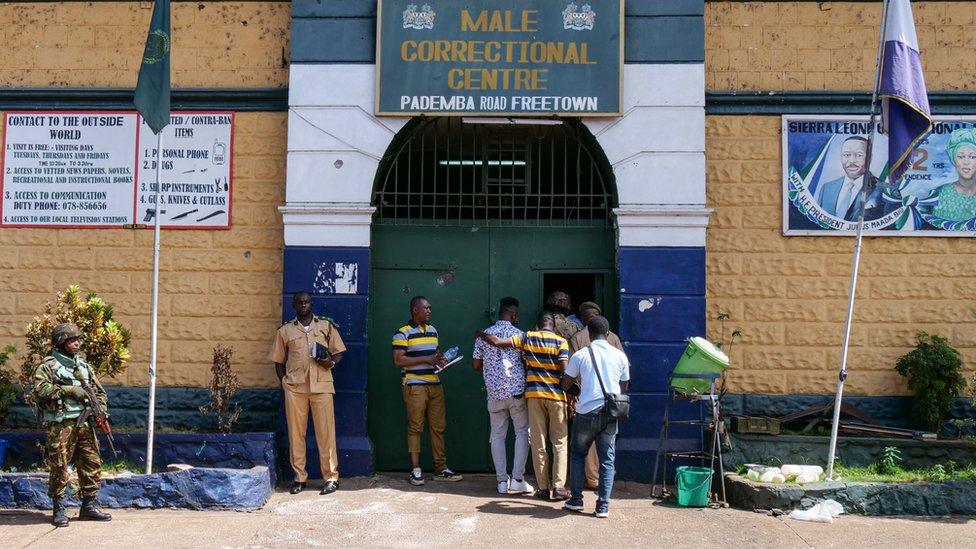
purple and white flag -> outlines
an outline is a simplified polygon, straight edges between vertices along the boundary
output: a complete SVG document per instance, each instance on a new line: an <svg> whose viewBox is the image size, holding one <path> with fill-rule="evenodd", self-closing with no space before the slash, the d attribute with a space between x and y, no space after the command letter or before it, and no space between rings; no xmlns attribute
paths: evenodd
<svg viewBox="0 0 976 549"><path fill-rule="evenodd" d="M882 113L883 125L888 135L890 182L895 183L907 169L909 156L914 148L932 128L931 116L921 62L917 37L909 0L890 0L885 26L882 30L884 37L879 95L882 100Z"/></svg>

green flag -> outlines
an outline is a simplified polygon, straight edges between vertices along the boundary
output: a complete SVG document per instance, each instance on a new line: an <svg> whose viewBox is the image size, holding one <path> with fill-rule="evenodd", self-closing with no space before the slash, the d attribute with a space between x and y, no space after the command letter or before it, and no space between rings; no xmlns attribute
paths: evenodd
<svg viewBox="0 0 976 549"><path fill-rule="evenodd" d="M170 20L170 0L155 0L143 58L138 77L134 101L136 108L156 135L168 124L170 115L170 63L171 43Z"/></svg>

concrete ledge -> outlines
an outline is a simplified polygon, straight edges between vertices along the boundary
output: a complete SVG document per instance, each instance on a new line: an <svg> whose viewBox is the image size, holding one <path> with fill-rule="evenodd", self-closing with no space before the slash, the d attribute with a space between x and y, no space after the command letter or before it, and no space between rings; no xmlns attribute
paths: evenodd
<svg viewBox="0 0 976 549"><path fill-rule="evenodd" d="M909 483L827 482L800 485L794 484L773 484L752 482L737 474L727 473L726 478L727 497L731 506L746 509L780 509L787 512L796 509L806 509L825 499L832 499L842 504L847 513L875 516L910 515L926 516L965 515L976 515L976 480L958 480L939 483L923 482Z"/></svg>
<svg viewBox="0 0 976 549"><path fill-rule="evenodd" d="M104 478L97 499L101 506L109 508L174 508L197 509L253 510L263 507L272 494L271 476L267 467L260 466L249 469L194 468L148 475L121 476ZM0 508L52 509L51 501L48 495L48 475L44 473L0 473ZM78 498L70 497L67 505L79 506Z"/></svg>

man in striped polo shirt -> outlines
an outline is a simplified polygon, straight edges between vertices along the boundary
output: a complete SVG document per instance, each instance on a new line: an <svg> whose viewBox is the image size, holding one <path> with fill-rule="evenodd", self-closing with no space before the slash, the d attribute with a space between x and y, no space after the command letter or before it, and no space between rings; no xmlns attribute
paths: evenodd
<svg viewBox="0 0 976 549"><path fill-rule="evenodd" d="M425 483L420 464L421 436L426 418L429 424L429 431L435 471L434 480L459 481L464 477L448 469L444 441L444 433L446 422L446 411L443 390L435 369L447 363L440 351L437 330L428 323L431 315L431 306L424 296L416 296L410 300L411 320L395 332L392 339L393 364L401 369L403 399L406 407L408 425L407 434L407 444L412 466L410 483L419 487Z"/></svg>
<svg viewBox="0 0 976 549"><path fill-rule="evenodd" d="M568 421L566 395L559 383L569 360L568 342L553 331L555 320L551 312L543 312L537 320L537 330L526 332L524 337L516 335L505 340L480 331L477 335L491 344L501 347L513 347L523 351L526 370L526 396L528 406L530 430L530 445L533 457L533 467L539 487L536 493L538 497L559 500L569 499L570 493L565 487L567 475L568 453ZM552 464L550 462L547 450L547 441L552 447Z"/></svg>

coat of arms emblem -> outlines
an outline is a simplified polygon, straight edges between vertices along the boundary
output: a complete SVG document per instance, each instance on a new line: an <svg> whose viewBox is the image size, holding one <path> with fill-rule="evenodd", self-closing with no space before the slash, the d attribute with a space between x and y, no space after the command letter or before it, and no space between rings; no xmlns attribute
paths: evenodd
<svg viewBox="0 0 976 549"><path fill-rule="evenodd" d="M433 29L434 21L436 15L429 4L423 4L419 11L416 4L409 4L403 12L403 28L424 29Z"/></svg>
<svg viewBox="0 0 976 549"><path fill-rule="evenodd" d="M595 22L596 12L592 10L590 4L583 4L582 9L578 11L578 5L574 2L570 2L562 12L564 29L581 30L592 30Z"/></svg>

